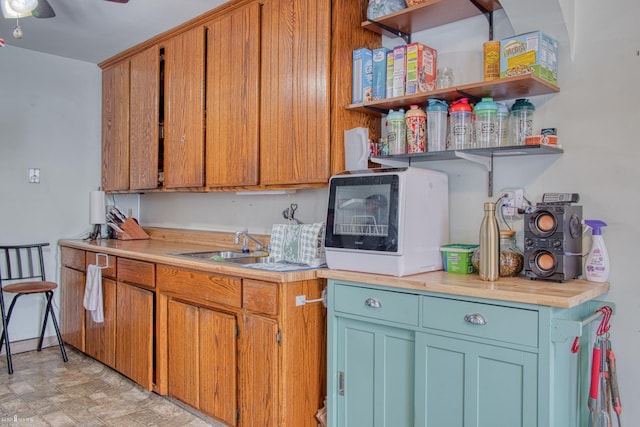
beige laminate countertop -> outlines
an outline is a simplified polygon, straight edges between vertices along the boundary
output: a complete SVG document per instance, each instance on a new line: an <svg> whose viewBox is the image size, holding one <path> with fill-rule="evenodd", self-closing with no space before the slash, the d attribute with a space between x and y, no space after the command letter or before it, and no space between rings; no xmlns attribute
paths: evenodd
<svg viewBox="0 0 640 427"><path fill-rule="evenodd" d="M574 307L608 292L610 283L599 283L582 280L571 280L564 283L531 280L526 278L517 277L513 278L501 278L494 282L481 281L477 274L449 274L443 271L424 273L409 276L397 277L347 271L323 269L317 271L318 277L408 289L506 301L567 308Z"/></svg>
<svg viewBox="0 0 640 427"><path fill-rule="evenodd" d="M277 282L290 282L316 279L316 269L304 270L289 272L276 272L244 267L231 263L206 261L175 256L168 254L173 253L237 249L232 247L223 247L215 245L209 245L151 239L143 240L117 240L113 239L87 240L68 240L64 239L57 242L61 246L106 254L178 267L245 278Z"/></svg>

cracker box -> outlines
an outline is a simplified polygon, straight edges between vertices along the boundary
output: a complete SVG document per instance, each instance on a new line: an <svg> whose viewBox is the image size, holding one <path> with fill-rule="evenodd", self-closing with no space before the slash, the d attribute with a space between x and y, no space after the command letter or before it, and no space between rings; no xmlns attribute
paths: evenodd
<svg viewBox="0 0 640 427"><path fill-rule="evenodd" d="M393 52L394 69L393 76L393 84L392 97L405 96L406 68L406 45L402 45L394 47Z"/></svg>
<svg viewBox="0 0 640 427"><path fill-rule="evenodd" d="M437 66L437 53L435 49L418 42L407 44L406 51L406 94L409 95L431 91L435 89L435 82Z"/></svg>
<svg viewBox="0 0 640 427"><path fill-rule="evenodd" d="M557 74L558 44L556 40L540 31L536 31L508 38L501 40L500 65L500 78L511 77L526 74L532 74L552 84L557 85Z"/></svg>
<svg viewBox="0 0 640 427"><path fill-rule="evenodd" d="M386 98L390 98L393 97L394 65L394 54L393 50L389 50L387 53L386 89Z"/></svg>
<svg viewBox="0 0 640 427"><path fill-rule="evenodd" d="M372 88L372 100L378 100L386 98L387 72L387 54L390 49L382 47L372 50L372 71L373 75Z"/></svg>
<svg viewBox="0 0 640 427"><path fill-rule="evenodd" d="M365 48L360 48L353 51L352 74L352 103L356 104L371 101L372 95L372 50Z"/></svg>

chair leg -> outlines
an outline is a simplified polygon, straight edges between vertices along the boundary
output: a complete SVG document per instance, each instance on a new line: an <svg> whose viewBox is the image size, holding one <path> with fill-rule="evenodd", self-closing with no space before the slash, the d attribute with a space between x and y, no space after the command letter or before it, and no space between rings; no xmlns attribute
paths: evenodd
<svg viewBox="0 0 640 427"><path fill-rule="evenodd" d="M2 348L2 344L4 340L7 362L8 373L11 374L13 373L12 359L11 354L9 338L8 329L8 320L5 315L4 298L2 294L0 294L0 308L0 312L2 319L2 324L3 328L2 335L0 339L0 349ZM0 288L0 293L3 292Z"/></svg>
<svg viewBox="0 0 640 427"><path fill-rule="evenodd" d="M64 345L61 335L56 317L52 307L52 303L53 291L49 291L47 294L47 313L51 313L51 318L56 334L58 340L59 346L64 362L68 362L68 359ZM39 349L41 347L44 333L44 329L40 339ZM46 314L45 317L46 320Z"/></svg>

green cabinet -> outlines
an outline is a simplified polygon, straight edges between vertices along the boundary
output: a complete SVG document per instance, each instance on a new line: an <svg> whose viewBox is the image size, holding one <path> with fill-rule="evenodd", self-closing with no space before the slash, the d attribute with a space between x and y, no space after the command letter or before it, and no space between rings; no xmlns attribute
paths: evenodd
<svg viewBox="0 0 640 427"><path fill-rule="evenodd" d="M456 427L578 427L587 423L588 351L572 354L571 347L576 335L584 350L589 347L584 321L602 304L590 301L571 308L562 308L476 298L329 279L328 284L328 425L335 427L385 426Z"/></svg>

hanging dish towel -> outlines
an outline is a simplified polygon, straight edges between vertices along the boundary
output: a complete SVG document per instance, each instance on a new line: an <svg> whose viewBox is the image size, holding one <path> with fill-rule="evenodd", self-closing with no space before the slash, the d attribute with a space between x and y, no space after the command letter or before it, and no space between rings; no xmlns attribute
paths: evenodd
<svg viewBox="0 0 640 427"><path fill-rule="evenodd" d="M277 261L284 261L308 265L312 267L319 267L327 263L324 248L324 237L325 223L315 223L313 224L274 224L270 238L270 256Z"/></svg>
<svg viewBox="0 0 640 427"><path fill-rule="evenodd" d="M89 265L87 268L87 273L83 305L86 310L90 311L92 319L95 323L103 323L104 321L103 299L102 288L102 275L101 268L97 265Z"/></svg>

